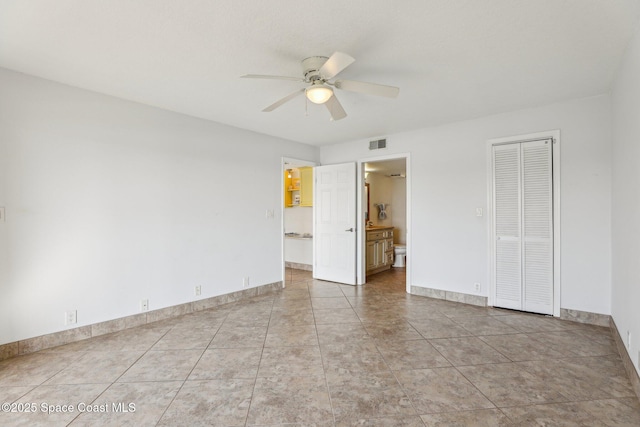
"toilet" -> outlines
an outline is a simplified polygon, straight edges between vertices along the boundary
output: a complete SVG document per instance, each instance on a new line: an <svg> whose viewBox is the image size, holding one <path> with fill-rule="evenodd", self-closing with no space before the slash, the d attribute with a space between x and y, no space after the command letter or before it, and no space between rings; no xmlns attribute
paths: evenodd
<svg viewBox="0 0 640 427"><path fill-rule="evenodd" d="M392 266L393 267L405 267L406 247L406 245L400 244L395 244L394 247L394 262Z"/></svg>

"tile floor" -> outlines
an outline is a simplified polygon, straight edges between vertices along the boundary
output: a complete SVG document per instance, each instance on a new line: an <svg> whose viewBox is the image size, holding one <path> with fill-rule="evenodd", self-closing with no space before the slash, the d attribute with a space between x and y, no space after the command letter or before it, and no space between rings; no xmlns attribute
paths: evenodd
<svg viewBox="0 0 640 427"><path fill-rule="evenodd" d="M312 280L308 272L287 270L287 288L281 292L115 333L0 362L0 402L9 402L14 409L36 409L31 413L0 412L0 425L109 425L322 426L640 426L640 404L631 387L608 329L503 310L490 309L405 294L403 269L396 269L371 277L370 283L360 288ZM61 405L73 405L73 413Z"/></svg>

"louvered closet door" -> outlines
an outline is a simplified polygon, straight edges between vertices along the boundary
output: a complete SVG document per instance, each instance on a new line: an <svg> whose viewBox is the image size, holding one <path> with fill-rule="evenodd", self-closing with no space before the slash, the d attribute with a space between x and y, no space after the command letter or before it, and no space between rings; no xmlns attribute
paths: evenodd
<svg viewBox="0 0 640 427"><path fill-rule="evenodd" d="M552 173L552 140L541 140L497 146L493 148L494 223L495 237L494 271L495 275L495 306L547 314L553 314L553 276Z"/></svg>
<svg viewBox="0 0 640 427"><path fill-rule="evenodd" d="M495 146L493 150L494 192L494 202L495 258L495 306L521 310L522 306L521 228L521 172L520 147L518 143L509 145Z"/></svg>
<svg viewBox="0 0 640 427"><path fill-rule="evenodd" d="M552 140L547 140L521 143L522 161L523 237L523 285L524 291L523 310L532 312L548 314L553 314L553 225L552 218L553 214L552 205Z"/></svg>

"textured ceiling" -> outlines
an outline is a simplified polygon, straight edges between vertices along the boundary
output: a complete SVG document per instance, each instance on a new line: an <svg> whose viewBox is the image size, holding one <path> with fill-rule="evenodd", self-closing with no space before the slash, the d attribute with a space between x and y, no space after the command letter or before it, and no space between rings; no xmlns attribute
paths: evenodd
<svg viewBox="0 0 640 427"><path fill-rule="evenodd" d="M637 26L640 9L639 0L326 0L319 3L277 0L0 0L0 67L198 117L296 141L320 145L387 134L607 92L627 44ZM304 97L299 97L271 113L260 112L266 106L303 86L297 82L239 79L245 73L300 76L300 59L316 55L328 56L335 51L347 52L357 60L339 77L399 86L401 95L395 100L339 91L338 96L349 117L332 123L324 106L309 104L306 113Z"/></svg>

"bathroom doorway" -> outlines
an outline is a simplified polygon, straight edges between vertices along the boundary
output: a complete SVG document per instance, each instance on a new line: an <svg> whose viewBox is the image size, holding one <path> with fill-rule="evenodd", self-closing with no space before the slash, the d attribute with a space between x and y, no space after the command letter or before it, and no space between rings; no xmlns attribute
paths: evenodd
<svg viewBox="0 0 640 427"><path fill-rule="evenodd" d="M403 281L407 291L410 292L410 246L409 219L410 215L409 168L409 155L400 155L393 157L372 159L361 162L363 170L363 180L362 217L364 221L361 256L365 279L366 283L375 283L377 279L384 277Z"/></svg>

